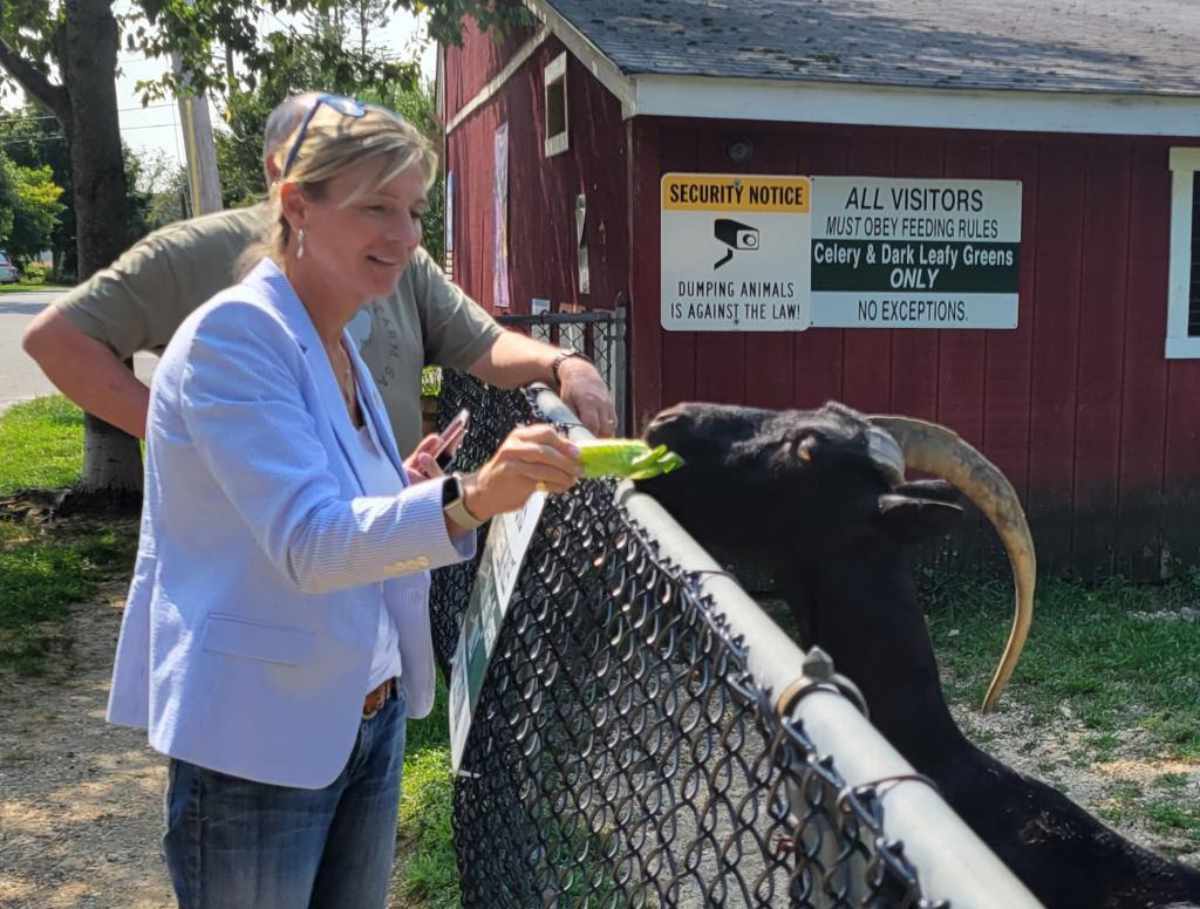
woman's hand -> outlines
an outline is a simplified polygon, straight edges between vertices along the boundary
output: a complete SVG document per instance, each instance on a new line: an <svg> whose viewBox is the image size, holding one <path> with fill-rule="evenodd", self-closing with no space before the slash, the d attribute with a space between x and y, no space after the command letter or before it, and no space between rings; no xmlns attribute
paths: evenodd
<svg viewBox="0 0 1200 909"><path fill-rule="evenodd" d="M496 514L519 510L536 489L558 494L570 489L582 475L577 447L546 423L516 428L505 440L492 458L478 472L462 477L464 504L470 513L484 521Z"/></svg>
<svg viewBox="0 0 1200 909"><path fill-rule="evenodd" d="M438 466L434 456L439 443L439 436L435 434L430 434L423 439L411 455L403 462L409 484L412 485L443 476L443 472Z"/></svg>

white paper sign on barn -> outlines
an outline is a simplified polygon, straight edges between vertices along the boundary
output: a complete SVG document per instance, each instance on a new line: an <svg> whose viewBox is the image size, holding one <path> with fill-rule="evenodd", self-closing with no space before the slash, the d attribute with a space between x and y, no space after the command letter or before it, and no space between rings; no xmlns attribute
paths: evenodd
<svg viewBox="0 0 1200 909"><path fill-rule="evenodd" d="M797 331L810 327L850 327L1009 329L1017 327L1022 184L1012 181L895 179L840 177L787 177L668 173L661 181L661 324L668 331Z"/></svg>
<svg viewBox="0 0 1200 909"><path fill-rule="evenodd" d="M686 174L665 174L661 182L661 319L664 329L694 331L795 331L809 327L809 297L810 181L805 177Z"/></svg>

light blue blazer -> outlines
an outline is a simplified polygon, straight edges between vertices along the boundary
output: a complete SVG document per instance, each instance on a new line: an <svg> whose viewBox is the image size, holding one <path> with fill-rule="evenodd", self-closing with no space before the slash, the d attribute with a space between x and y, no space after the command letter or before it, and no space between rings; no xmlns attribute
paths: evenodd
<svg viewBox="0 0 1200 909"><path fill-rule="evenodd" d="M398 497L365 497L353 427L321 342L303 305L276 264L265 259L243 282L219 294L186 319L163 354L153 381L148 419L144 505L138 554L118 645L107 717L114 723L148 727L150 744L160 752L227 774L280 785L320 789L333 781L345 765L357 736L382 599L399 629L402 675L411 716L426 716L433 702L434 672L428 605L430 570L474 555L474 534L450 541L441 508L442 481L407 486ZM345 334L366 414L402 479L405 473L376 385Z"/></svg>

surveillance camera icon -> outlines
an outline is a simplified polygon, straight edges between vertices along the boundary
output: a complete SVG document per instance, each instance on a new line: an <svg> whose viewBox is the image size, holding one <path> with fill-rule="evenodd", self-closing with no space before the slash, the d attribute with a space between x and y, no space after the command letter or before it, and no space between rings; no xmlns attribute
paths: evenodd
<svg viewBox="0 0 1200 909"><path fill-rule="evenodd" d="M714 227L714 237L729 247L724 257L714 264L714 270L721 267L732 259L734 251L757 251L760 247L760 234L757 228L732 219L723 219L715 220Z"/></svg>

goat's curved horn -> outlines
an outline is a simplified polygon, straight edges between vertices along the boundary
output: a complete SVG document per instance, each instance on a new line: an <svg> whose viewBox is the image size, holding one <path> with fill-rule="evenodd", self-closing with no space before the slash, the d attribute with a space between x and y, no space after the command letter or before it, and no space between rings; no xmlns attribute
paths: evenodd
<svg viewBox="0 0 1200 909"><path fill-rule="evenodd" d="M985 713L993 707L1011 676L1024 646L1032 619L1036 569L1036 559L1031 533L1015 490L1000 470L954 432L940 425L899 416L870 416L869 422L891 434L903 451L906 465L910 468L937 476L950 482L986 515L1003 542L1011 564L1015 590L1014 617L1008 640L983 701L982 709Z"/></svg>

